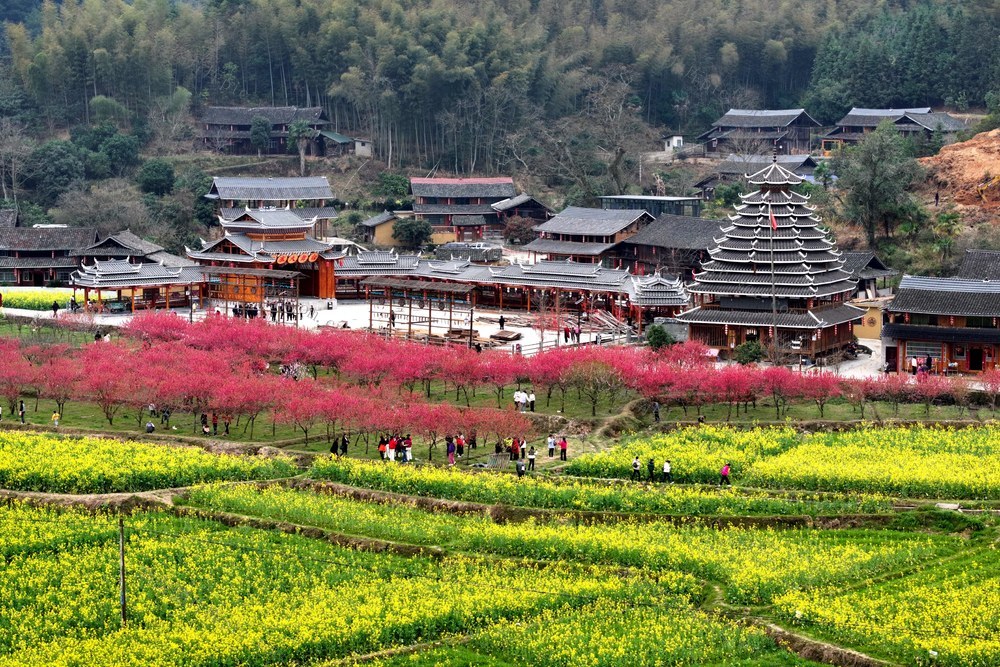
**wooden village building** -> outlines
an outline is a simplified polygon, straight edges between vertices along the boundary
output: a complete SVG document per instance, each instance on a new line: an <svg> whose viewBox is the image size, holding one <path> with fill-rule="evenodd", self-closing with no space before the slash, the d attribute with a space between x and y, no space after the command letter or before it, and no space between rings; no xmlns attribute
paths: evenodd
<svg viewBox="0 0 1000 667"><path fill-rule="evenodd" d="M22 286L41 286L68 282L72 272L80 266L79 251L98 241L96 229L58 226L32 227L0 227L0 283Z"/></svg>
<svg viewBox="0 0 1000 667"><path fill-rule="evenodd" d="M773 150L779 154L808 153L811 148L811 136L821 125L803 109L757 110L731 109L712 124L712 128L697 138L705 145L706 154L726 154L765 153Z"/></svg>
<svg viewBox="0 0 1000 667"><path fill-rule="evenodd" d="M205 197L216 202L219 216L225 220L232 220L242 215L246 209L287 209L302 219L316 221L310 232L314 237L327 238L331 236L330 221L337 217L337 210L330 204L334 198L328 179L324 177L215 177L210 190Z"/></svg>
<svg viewBox="0 0 1000 667"><path fill-rule="evenodd" d="M322 107L231 107L214 106L206 108L199 121L199 138L202 144L208 148L235 154L256 154L258 149L251 142L251 134L254 118L261 117L267 119L270 125L270 145L262 152L283 154L288 152L289 127L295 122L303 121L313 130L315 137L310 143L310 152L315 155L324 155L324 137L320 134L330 123ZM339 142L331 138L332 149L339 150Z"/></svg>
<svg viewBox="0 0 1000 667"><path fill-rule="evenodd" d="M637 233L654 219L646 210L610 210L575 207L568 207L553 218L534 228L540 236L524 246L525 250L530 251L534 259L565 260L586 263L599 263L610 259L612 248Z"/></svg>
<svg viewBox="0 0 1000 667"><path fill-rule="evenodd" d="M886 309L889 321L881 328L887 369L902 372L911 372L910 358L917 357L923 365L927 357L932 358L932 372L978 373L996 367L1000 343L1000 281L965 278L948 278L904 276L892 301Z"/></svg>
<svg viewBox="0 0 1000 667"><path fill-rule="evenodd" d="M317 219L305 220L290 209L248 209L231 221L220 216L220 223L224 231L224 237L207 243L201 249L187 249L188 256L203 267L209 267L208 297L222 301L261 304L270 299L298 295L327 299L336 297L334 265L343 255L335 250L333 244L314 238L313 230Z"/></svg>
<svg viewBox="0 0 1000 667"><path fill-rule="evenodd" d="M113 314L134 313L140 310L165 309L188 307L201 302L205 295L204 289L205 277L202 270L197 265L171 266L155 262L134 262L129 259L110 259L106 260L94 260L92 264L84 263L81 268L73 273L70 281L76 294L77 289L83 290L83 301L88 309L92 307L99 312L109 312ZM109 298L109 293L113 293L115 298Z"/></svg>
<svg viewBox="0 0 1000 667"><path fill-rule="evenodd" d="M889 268L873 251L858 251L854 252L842 251L842 257L844 261L843 269L851 273L857 282L857 288L854 296L863 299L873 299L887 295L891 292L888 280L898 275L899 271Z"/></svg>
<svg viewBox="0 0 1000 667"><path fill-rule="evenodd" d="M825 155L829 155L843 146L856 144L877 128L880 123L886 120L891 121L901 135L907 138L929 141L935 133L940 133L945 142L953 141L956 133L967 128L964 122L944 112L932 112L929 106L919 108L885 109L852 108L850 112L837 122L836 127L822 137L822 150Z"/></svg>
<svg viewBox="0 0 1000 667"><path fill-rule="evenodd" d="M492 208L492 204L518 195L511 177L490 178L410 178L410 188L413 199L413 217L429 222L433 230L432 243L442 243L452 241L473 241L492 236L499 236L502 232L502 220L497 211Z"/></svg>
<svg viewBox="0 0 1000 667"><path fill-rule="evenodd" d="M692 294L696 307L677 316L678 320L689 325L690 337L729 355L739 345L751 341L814 358L841 349L853 341L852 327L866 312L847 303L857 287L854 277L844 269L842 256L808 203L808 198L790 189L802 179L776 162L749 177L749 183L759 189L744 195L710 255L688 289Z"/></svg>
<svg viewBox="0 0 1000 667"><path fill-rule="evenodd" d="M663 272L678 276L685 281L693 280L694 274L709 257L708 251L715 246L715 239L720 237L724 221L697 217L669 215L662 215L637 233L618 244L614 250L615 262L639 275Z"/></svg>

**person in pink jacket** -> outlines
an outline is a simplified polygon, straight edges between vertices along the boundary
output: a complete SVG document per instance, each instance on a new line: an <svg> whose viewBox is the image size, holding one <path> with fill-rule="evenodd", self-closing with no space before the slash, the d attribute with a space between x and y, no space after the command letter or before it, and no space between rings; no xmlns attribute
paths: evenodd
<svg viewBox="0 0 1000 667"><path fill-rule="evenodd" d="M720 471L720 486L731 485L729 477L730 473L730 465L727 461L724 465Z"/></svg>

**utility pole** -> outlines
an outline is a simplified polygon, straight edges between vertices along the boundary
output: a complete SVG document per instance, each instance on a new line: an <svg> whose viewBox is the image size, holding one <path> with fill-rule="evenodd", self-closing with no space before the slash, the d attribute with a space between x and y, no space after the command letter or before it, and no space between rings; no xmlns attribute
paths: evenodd
<svg viewBox="0 0 1000 667"><path fill-rule="evenodd" d="M118 521L119 537L119 569L120 607L121 627L125 628L127 621L126 598L126 580L125 557L125 543L124 518L120 516Z"/></svg>

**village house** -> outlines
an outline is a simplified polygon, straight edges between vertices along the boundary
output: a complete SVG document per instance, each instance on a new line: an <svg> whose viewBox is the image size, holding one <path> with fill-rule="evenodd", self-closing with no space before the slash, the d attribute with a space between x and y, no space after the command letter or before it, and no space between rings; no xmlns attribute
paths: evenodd
<svg viewBox="0 0 1000 667"><path fill-rule="evenodd" d="M712 129L698 136L698 140L704 142L706 154L731 154L764 153L775 151L779 154L809 153L812 143L812 135L821 125L803 109L757 110L731 109L711 125Z"/></svg>
<svg viewBox="0 0 1000 667"><path fill-rule="evenodd" d="M325 138L320 134L330 123L321 107L300 108L296 107L207 107L199 120L199 138L203 145L209 148L235 154L256 154L258 149L251 143L251 132L254 118L261 117L266 118L270 124L270 144L263 152L283 154L288 152L288 138L290 125L298 121L305 121L316 135L310 143L310 154L322 156ZM334 138L330 142L332 146L340 146Z"/></svg>
<svg viewBox="0 0 1000 667"><path fill-rule="evenodd" d="M511 177L495 177L491 178L410 178L410 189L414 200L412 214L413 218L430 223L433 231L432 242L438 244L453 241L477 241L486 238L501 238L505 218L491 205L517 196L517 192Z"/></svg>
<svg viewBox="0 0 1000 667"><path fill-rule="evenodd" d="M641 275L665 271L686 281L693 280L693 275L709 257L708 250L716 246L716 239L721 238L725 221L697 217L670 215L662 215L634 235L624 240L615 247L614 254L622 265Z"/></svg>
<svg viewBox="0 0 1000 667"><path fill-rule="evenodd" d="M568 259L584 263L600 263L606 259L610 259L613 248L638 232L654 219L646 210L611 210L574 207L568 207L553 218L534 228L540 236L524 246L525 250L530 251L534 259L564 260Z"/></svg>
<svg viewBox="0 0 1000 667"><path fill-rule="evenodd" d="M964 122L944 112L932 112L930 107L895 109L872 109L855 107L845 116L837 122L836 127L822 137L822 150L825 155L829 155L846 145L853 145L863 140L866 135L876 129L879 124L888 119L894 124L901 135L907 138L929 141L935 133L939 133L943 142L948 143L954 140L956 133L967 128Z"/></svg>
<svg viewBox="0 0 1000 667"><path fill-rule="evenodd" d="M974 278L942 278L905 275L902 279L895 296L887 308L888 322L883 326L882 335L887 370L910 373L912 358L917 358L922 366L929 356L932 360L932 372L976 373L995 368L1000 342L1000 281Z"/></svg>
<svg viewBox="0 0 1000 667"><path fill-rule="evenodd" d="M97 231L92 228L53 226L36 227L0 226L0 284L23 286L41 286L68 283L71 273L80 266L79 251L97 242Z"/></svg>

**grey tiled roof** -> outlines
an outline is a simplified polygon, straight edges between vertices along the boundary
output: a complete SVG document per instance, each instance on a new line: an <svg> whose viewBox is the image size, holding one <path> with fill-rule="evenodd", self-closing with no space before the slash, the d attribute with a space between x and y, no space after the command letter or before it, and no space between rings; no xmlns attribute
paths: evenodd
<svg viewBox="0 0 1000 667"><path fill-rule="evenodd" d="M56 228L15 227L11 228L0 228L0 250L75 250L91 246L97 239L97 233L95 229L78 227Z"/></svg>
<svg viewBox="0 0 1000 667"><path fill-rule="evenodd" d="M327 207L315 207L293 208L288 210L305 221L313 218L322 219L333 219L338 217L338 212L335 207L329 206ZM231 220L235 219L246 212L246 208L242 207L224 207L220 209L219 215L226 220Z"/></svg>
<svg viewBox="0 0 1000 667"><path fill-rule="evenodd" d="M633 245L639 245L690 250L706 250L715 246L715 239L721 236L721 230L725 221L702 218L664 214L622 243Z"/></svg>
<svg viewBox="0 0 1000 667"><path fill-rule="evenodd" d="M867 311L847 304L844 304L830 308L806 312L777 312L776 324L780 328L811 329L827 327L860 320ZM723 324L750 326L771 326L776 320L770 311L738 310L699 307L677 316L678 320L688 323Z"/></svg>
<svg viewBox="0 0 1000 667"><path fill-rule="evenodd" d="M657 275L642 277L633 277L625 283L629 293L631 303L641 306L686 306L689 302L689 297L685 290L682 282L675 277L669 278Z"/></svg>
<svg viewBox="0 0 1000 667"><path fill-rule="evenodd" d="M360 226L373 228L391 221L398 217L393 213L387 210L359 223Z"/></svg>
<svg viewBox="0 0 1000 667"><path fill-rule="evenodd" d="M965 251L962 263L957 273L958 278L981 280L1000 280L1000 251L971 249Z"/></svg>
<svg viewBox="0 0 1000 667"><path fill-rule="evenodd" d="M488 204L467 204L463 205L455 204L448 205L444 204L425 204L415 203L412 210L415 214L438 215L489 215L495 217L496 211Z"/></svg>
<svg viewBox="0 0 1000 667"><path fill-rule="evenodd" d="M279 178L253 177L215 177L210 194L224 200L243 201L330 200L334 198L327 177L301 177Z"/></svg>
<svg viewBox="0 0 1000 667"><path fill-rule="evenodd" d="M74 286L107 289L175 284L187 284L198 283L204 280L203 275L197 267L166 267L156 263L131 264L123 260L113 260L105 262L98 261L93 265L85 265L71 275L71 282Z"/></svg>
<svg viewBox="0 0 1000 667"><path fill-rule="evenodd" d="M609 243L592 243L554 240L550 239L534 239L522 248L530 252L564 255L597 256L613 248L615 244Z"/></svg>
<svg viewBox="0 0 1000 667"><path fill-rule="evenodd" d="M943 278L904 276L893 300L886 309L891 312L903 312L927 314L966 316L1000 317L1000 281L989 281L954 278Z"/></svg>
<svg viewBox="0 0 1000 667"><path fill-rule="evenodd" d="M113 234L86 248L75 251L71 254L83 256L92 255L129 256L138 256L142 257L165 250L162 246L143 239L129 230L126 230Z"/></svg>
<svg viewBox="0 0 1000 667"><path fill-rule="evenodd" d="M195 266L194 262L187 258L163 251L158 251L145 256L148 261L156 262L168 267L180 267Z"/></svg>
<svg viewBox="0 0 1000 667"><path fill-rule="evenodd" d="M736 127L767 128L788 126L802 115L809 125L820 127L819 123L813 119L801 108L799 109L762 110L731 109L712 125L719 127Z"/></svg>
<svg viewBox="0 0 1000 667"><path fill-rule="evenodd" d="M532 201L539 206L548 210L549 208L527 193L521 193L516 196L493 203L491 206L495 211L505 211L522 206Z"/></svg>
<svg viewBox="0 0 1000 667"><path fill-rule="evenodd" d="M643 210L611 210L575 207L568 207L551 219L534 228L538 231L548 233L593 236L611 236L621 231L643 217L651 218L648 213Z"/></svg>
<svg viewBox="0 0 1000 667"><path fill-rule="evenodd" d="M968 328L910 325L898 323L883 324L881 334L883 338L899 340L961 343L980 343L993 344L1000 343L1000 329Z"/></svg>
<svg viewBox="0 0 1000 667"><path fill-rule="evenodd" d="M857 252L849 252L845 251L841 253L844 262L843 269L853 274L856 279L868 279L893 276L899 272L889 268L876 256L874 252L867 251Z"/></svg>
<svg viewBox="0 0 1000 667"><path fill-rule="evenodd" d="M508 177L497 177L495 178L472 178L468 179L452 178L411 178L410 183L411 192L415 197L478 198L494 198L498 200L509 198L517 195L512 179Z"/></svg>
<svg viewBox="0 0 1000 667"><path fill-rule="evenodd" d="M22 269L51 268L62 268L77 267L78 261L75 257L69 256L60 256L55 258L49 257L22 257L18 258L10 257L0 257L0 268L7 269L17 268Z"/></svg>
<svg viewBox="0 0 1000 667"><path fill-rule="evenodd" d="M227 228L291 229L302 229L307 228L313 224L312 220L304 220L290 210L283 209L271 210L248 209L235 219L222 221L222 227Z"/></svg>

